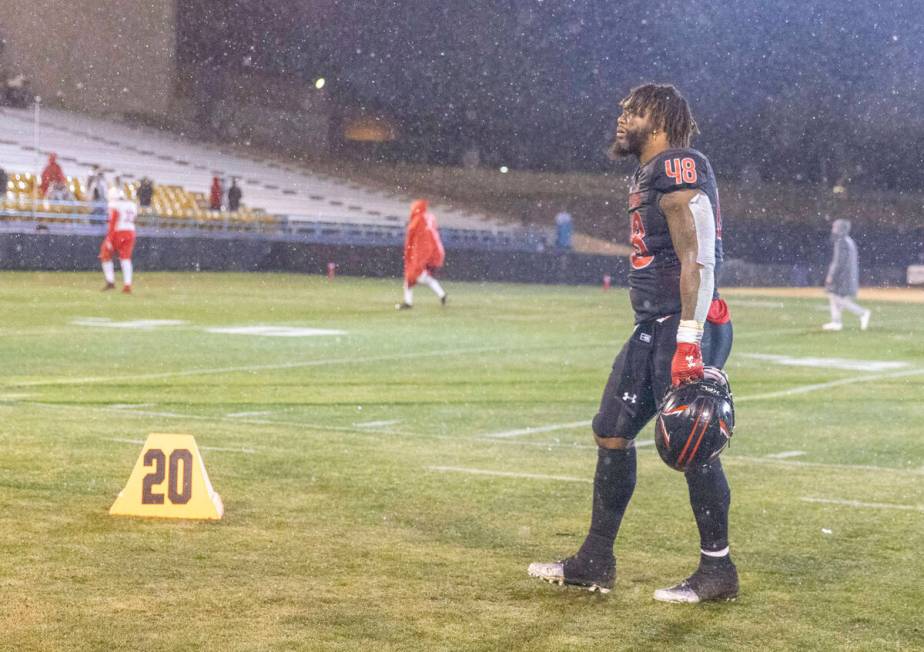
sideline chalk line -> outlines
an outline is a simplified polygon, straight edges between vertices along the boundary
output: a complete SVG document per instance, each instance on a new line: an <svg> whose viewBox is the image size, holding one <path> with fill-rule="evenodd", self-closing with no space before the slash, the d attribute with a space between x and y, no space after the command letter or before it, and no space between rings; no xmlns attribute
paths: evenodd
<svg viewBox="0 0 924 652"><path fill-rule="evenodd" d="M426 470L447 473L462 473L466 474L499 477L523 479L551 480L567 482L572 482L585 483L592 482L592 478L580 478L569 476L564 476L519 472L514 472L498 471L464 467L442 466L426 466Z"/></svg>
<svg viewBox="0 0 924 652"><path fill-rule="evenodd" d="M471 347L430 351L387 354L363 357L346 357L310 360L297 362L192 369L188 370L116 376L101 376L49 378L38 380L25 380L0 383L0 388L45 386L56 385L121 383L127 381L150 380L244 372L255 372L267 370L292 369L341 364L361 364L371 362L479 353L527 352L558 348L551 345L513 349L506 347Z"/></svg>
<svg viewBox="0 0 924 652"><path fill-rule="evenodd" d="M799 499L808 503L827 504L858 508L881 509L886 509L924 512L924 505L910 505L886 503L866 502L842 499L834 499L804 496Z"/></svg>

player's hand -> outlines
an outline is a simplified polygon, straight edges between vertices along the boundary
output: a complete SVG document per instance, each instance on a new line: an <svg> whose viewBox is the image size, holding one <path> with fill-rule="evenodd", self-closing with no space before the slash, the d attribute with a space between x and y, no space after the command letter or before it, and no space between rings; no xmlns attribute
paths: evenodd
<svg viewBox="0 0 924 652"><path fill-rule="evenodd" d="M704 378L704 370L700 343L688 343L678 342L672 361L671 372L672 384L675 386L688 382Z"/></svg>
<svg viewBox="0 0 924 652"><path fill-rule="evenodd" d="M695 380L702 379L704 375L703 363L700 343L703 335L703 324L693 320L681 320L678 326L677 335L677 346L672 360L671 371L672 384L675 386Z"/></svg>

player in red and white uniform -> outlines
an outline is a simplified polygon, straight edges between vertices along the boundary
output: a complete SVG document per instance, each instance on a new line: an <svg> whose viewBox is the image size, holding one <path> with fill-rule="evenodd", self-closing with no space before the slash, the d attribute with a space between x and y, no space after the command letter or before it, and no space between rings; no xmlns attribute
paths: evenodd
<svg viewBox="0 0 924 652"><path fill-rule="evenodd" d="M106 283L102 291L110 290L115 288L115 277L113 257L114 253L118 255L123 278L123 293L132 293L132 252L134 247L136 231L135 224L138 208L136 203L125 198L121 190L117 188L110 188L107 194L109 219L107 234L101 245L99 256Z"/></svg>

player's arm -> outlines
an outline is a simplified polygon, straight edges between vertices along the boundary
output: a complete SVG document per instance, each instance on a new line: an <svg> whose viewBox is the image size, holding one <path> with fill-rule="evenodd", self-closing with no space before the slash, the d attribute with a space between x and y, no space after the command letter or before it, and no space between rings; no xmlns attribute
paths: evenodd
<svg viewBox="0 0 924 652"><path fill-rule="evenodd" d="M714 289L715 245L715 219L708 196L696 189L686 189L668 193L661 198L660 207L665 215L674 248L680 262L681 319L677 336L678 345L672 366L672 380L676 384L703 377L703 366L700 344Z"/></svg>

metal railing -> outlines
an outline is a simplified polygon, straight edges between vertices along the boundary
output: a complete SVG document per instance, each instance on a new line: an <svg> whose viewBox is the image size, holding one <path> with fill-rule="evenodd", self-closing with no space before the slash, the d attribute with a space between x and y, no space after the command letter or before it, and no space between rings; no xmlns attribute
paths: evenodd
<svg viewBox="0 0 924 652"><path fill-rule="evenodd" d="M406 232L403 226L346 223L333 218L309 220L298 217L257 214L242 215L225 212L208 212L205 219L159 213L143 208L135 221L141 237L145 234L174 237L249 238L311 243L369 246L402 246ZM65 235L103 235L108 227L105 203L58 200L35 200L32 207L26 208L23 202L0 202L0 231L25 233L44 232ZM440 233L446 248L521 251L543 251L551 239L551 230L538 228L496 229L475 229L441 228Z"/></svg>

